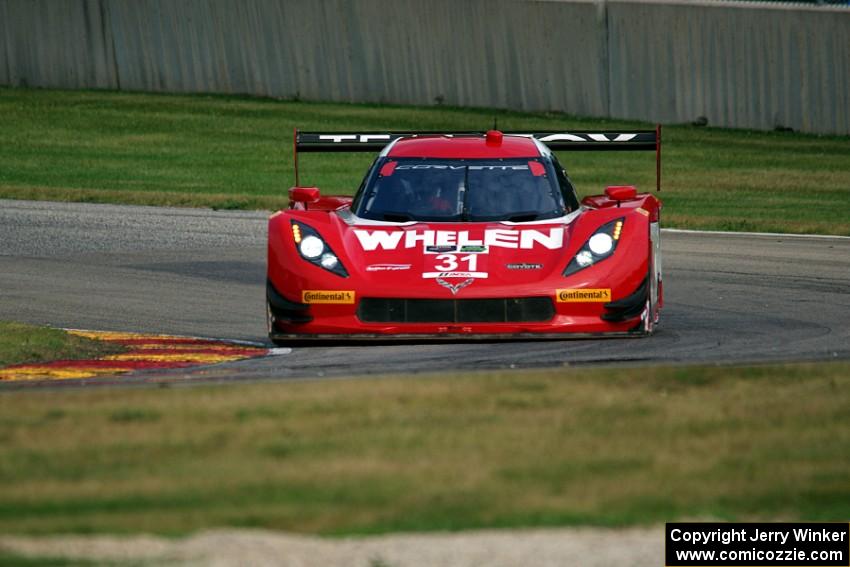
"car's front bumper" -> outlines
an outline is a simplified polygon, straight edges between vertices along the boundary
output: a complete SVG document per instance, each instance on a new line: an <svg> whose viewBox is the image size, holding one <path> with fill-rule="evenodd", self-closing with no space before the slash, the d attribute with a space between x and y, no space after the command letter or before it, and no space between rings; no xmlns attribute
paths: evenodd
<svg viewBox="0 0 850 567"><path fill-rule="evenodd" d="M548 296L502 300L498 298L463 300L439 300L390 298L386 300L397 304L395 320L375 321L364 320L361 296L349 304L308 304L290 300L277 291L272 283L268 282L269 322L269 337L275 341L296 340L337 340L346 339L361 340L378 339L382 340L457 339L483 340L496 338L511 339L536 338L584 338L638 336L645 334L643 324L646 313L647 286L644 280L631 294L619 300L606 303L560 303ZM440 315L424 313L410 318L403 303L413 301L432 302L434 309L445 309L448 302L455 302L453 321L448 315L441 320L428 320L429 316L439 319ZM479 311L485 320L463 320L464 307L456 307L462 302L489 302L491 309L505 303L505 315L499 321L497 313ZM511 302L515 304L527 299L550 301L551 313L542 320L529 320L543 315L524 315L521 308L516 308L513 317L509 311Z"/></svg>

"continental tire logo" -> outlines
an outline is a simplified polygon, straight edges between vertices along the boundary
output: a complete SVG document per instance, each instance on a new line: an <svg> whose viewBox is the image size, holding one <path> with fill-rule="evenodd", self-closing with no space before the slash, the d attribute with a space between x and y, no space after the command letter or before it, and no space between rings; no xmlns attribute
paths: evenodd
<svg viewBox="0 0 850 567"><path fill-rule="evenodd" d="M611 288L607 289L561 289L556 291L557 302L561 303L582 302L611 302Z"/></svg>
<svg viewBox="0 0 850 567"><path fill-rule="evenodd" d="M355 291L323 290L304 290L302 293L302 302L308 304L353 304L355 301Z"/></svg>

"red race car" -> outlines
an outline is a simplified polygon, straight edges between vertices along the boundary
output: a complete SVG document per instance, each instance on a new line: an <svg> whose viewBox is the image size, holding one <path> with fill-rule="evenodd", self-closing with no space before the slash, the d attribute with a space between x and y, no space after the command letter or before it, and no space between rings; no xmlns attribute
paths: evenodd
<svg viewBox="0 0 850 567"><path fill-rule="evenodd" d="M578 200L576 191L552 150L654 150L660 181L660 127L653 131L505 133L499 132L295 133L296 187L290 189L290 208L274 214L269 220L267 301L268 333L274 343L311 339L642 336L653 333L663 303L659 238L660 201L649 193L637 193L633 186L608 187L603 194ZM298 151L370 151L379 153L354 197L323 196L316 187L298 187Z"/></svg>

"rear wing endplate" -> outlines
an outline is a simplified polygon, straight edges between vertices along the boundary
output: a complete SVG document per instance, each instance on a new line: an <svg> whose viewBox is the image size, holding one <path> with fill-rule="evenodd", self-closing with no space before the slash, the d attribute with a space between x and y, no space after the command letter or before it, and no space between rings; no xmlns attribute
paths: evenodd
<svg viewBox="0 0 850 567"><path fill-rule="evenodd" d="M509 135L531 137L543 143L553 151L637 151L644 150L656 152L656 190L661 191L661 126L657 125L655 130L557 131L538 132L516 131L506 131L502 134ZM386 145L402 137L443 136L447 137L482 136L487 133L483 131L449 132L431 131L399 132L302 132L296 128L294 132L294 158L296 185L298 185L298 152L374 152L382 150Z"/></svg>

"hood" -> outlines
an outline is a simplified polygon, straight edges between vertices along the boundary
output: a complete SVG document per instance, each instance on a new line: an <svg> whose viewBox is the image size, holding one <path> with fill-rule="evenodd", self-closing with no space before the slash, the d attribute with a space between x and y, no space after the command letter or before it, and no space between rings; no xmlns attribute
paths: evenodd
<svg viewBox="0 0 850 567"><path fill-rule="evenodd" d="M458 285L472 278L477 288L538 282L563 271L566 266L565 250L570 240L572 218L564 217L550 221L529 223L460 223L358 224L339 223L346 267L353 276L382 288L390 281L399 286L421 286L425 280L442 280L441 285Z"/></svg>

